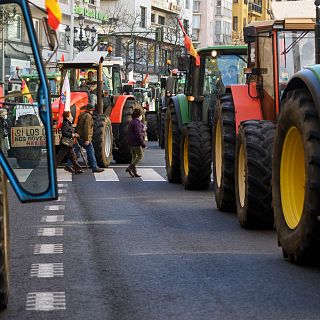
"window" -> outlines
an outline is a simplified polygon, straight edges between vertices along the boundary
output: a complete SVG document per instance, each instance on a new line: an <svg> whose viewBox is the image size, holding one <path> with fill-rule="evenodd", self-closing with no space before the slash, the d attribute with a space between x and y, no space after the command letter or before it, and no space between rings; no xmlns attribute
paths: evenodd
<svg viewBox="0 0 320 320"><path fill-rule="evenodd" d="M40 35L40 21L37 19L33 19L33 22L34 28L37 36L38 42L40 38L41 40Z"/></svg>
<svg viewBox="0 0 320 320"><path fill-rule="evenodd" d="M190 8L190 2L191 1L187 0L185 2L185 8L188 9Z"/></svg>
<svg viewBox="0 0 320 320"><path fill-rule="evenodd" d="M140 27L145 28L146 26L146 7L142 7L141 5L140 10L141 16Z"/></svg>
<svg viewBox="0 0 320 320"><path fill-rule="evenodd" d="M233 19L233 31L238 31L238 16L234 16Z"/></svg>
<svg viewBox="0 0 320 320"><path fill-rule="evenodd" d="M217 0L217 6L220 7L221 5L221 0Z"/></svg>
<svg viewBox="0 0 320 320"><path fill-rule="evenodd" d="M197 29L193 29L192 32L192 38L194 41L198 41L199 39L199 30Z"/></svg>
<svg viewBox="0 0 320 320"><path fill-rule="evenodd" d="M189 20L184 19L183 22L183 26L187 34L188 34L189 28Z"/></svg>
<svg viewBox="0 0 320 320"><path fill-rule="evenodd" d="M165 25L165 17L159 15L158 18L158 24Z"/></svg>
<svg viewBox="0 0 320 320"><path fill-rule="evenodd" d="M154 23L155 21L155 15L153 12L151 15L151 22Z"/></svg>
<svg viewBox="0 0 320 320"><path fill-rule="evenodd" d="M193 15L192 20L192 25L193 29L200 29L201 22L201 18L200 15Z"/></svg>
<svg viewBox="0 0 320 320"><path fill-rule="evenodd" d="M199 12L200 10L200 1L193 1L193 12Z"/></svg>
<svg viewBox="0 0 320 320"><path fill-rule="evenodd" d="M21 16L17 15L10 24L9 23L7 27L8 33L8 39L13 40L21 40Z"/></svg>
<svg viewBox="0 0 320 320"><path fill-rule="evenodd" d="M216 15L221 15L221 7L217 7L216 10Z"/></svg>
<svg viewBox="0 0 320 320"><path fill-rule="evenodd" d="M220 34L221 32L221 21L216 21L215 26L215 32L216 34Z"/></svg>
<svg viewBox="0 0 320 320"><path fill-rule="evenodd" d="M238 3L238 0L233 0L233 3Z"/></svg>
<svg viewBox="0 0 320 320"><path fill-rule="evenodd" d="M59 48L62 49L67 49L67 43L66 39L65 32L66 25L64 25L60 24L59 27L58 40L59 38Z"/></svg>
<svg viewBox="0 0 320 320"><path fill-rule="evenodd" d="M59 3L67 5L69 4L69 1L67 0L59 0Z"/></svg>

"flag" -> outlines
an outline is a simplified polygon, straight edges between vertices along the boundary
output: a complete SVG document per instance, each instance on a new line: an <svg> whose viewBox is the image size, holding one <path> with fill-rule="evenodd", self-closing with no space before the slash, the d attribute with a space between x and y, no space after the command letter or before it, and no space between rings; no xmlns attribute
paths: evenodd
<svg viewBox="0 0 320 320"><path fill-rule="evenodd" d="M31 104L33 103L33 99L31 95L28 87L25 81L25 80L22 79L21 89L21 93L25 96L27 97L29 103Z"/></svg>
<svg viewBox="0 0 320 320"><path fill-rule="evenodd" d="M70 85L69 80L67 75L66 74L61 92L59 104L59 111L57 128L59 129L61 127L63 119L63 112L66 111L70 111L71 98Z"/></svg>
<svg viewBox="0 0 320 320"><path fill-rule="evenodd" d="M143 86L149 81L147 81L149 77L149 73L148 72L145 76L145 77L142 82L142 86Z"/></svg>
<svg viewBox="0 0 320 320"><path fill-rule="evenodd" d="M184 28L180 19L178 19L178 22L181 28L184 35L184 41L185 47L190 55L194 57L196 61L196 66L199 67L200 65L200 57L193 45L191 38L188 36Z"/></svg>
<svg viewBox="0 0 320 320"><path fill-rule="evenodd" d="M55 30L57 29L61 21L62 17L62 15L59 3L58 4L58 0L45 0L45 4L48 15L48 23L51 28Z"/></svg>

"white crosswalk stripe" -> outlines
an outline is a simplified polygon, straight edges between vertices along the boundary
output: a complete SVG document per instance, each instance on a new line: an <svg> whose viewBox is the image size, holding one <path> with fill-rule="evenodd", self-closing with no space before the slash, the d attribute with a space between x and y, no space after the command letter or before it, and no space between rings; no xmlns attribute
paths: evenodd
<svg viewBox="0 0 320 320"><path fill-rule="evenodd" d="M100 173L94 173L95 179L97 181L119 181L119 179L114 170L107 168L109 169L105 169L105 171Z"/></svg>
<svg viewBox="0 0 320 320"><path fill-rule="evenodd" d="M26 306L26 310L41 311L65 310L66 310L66 301L65 292L31 292L33 293L28 293L27 298Z"/></svg>
<svg viewBox="0 0 320 320"><path fill-rule="evenodd" d="M144 181L167 181L163 177L154 170L151 168L138 168L138 174L141 175L141 179Z"/></svg>
<svg viewBox="0 0 320 320"><path fill-rule="evenodd" d="M58 168L57 171L57 180L60 181L64 181L64 182L68 181L72 181L72 173L65 171L64 169Z"/></svg>
<svg viewBox="0 0 320 320"><path fill-rule="evenodd" d="M63 263L42 263L38 264L32 264L31 267L31 271L30 276L33 277L42 278L46 278L63 277L64 275L64 270Z"/></svg>

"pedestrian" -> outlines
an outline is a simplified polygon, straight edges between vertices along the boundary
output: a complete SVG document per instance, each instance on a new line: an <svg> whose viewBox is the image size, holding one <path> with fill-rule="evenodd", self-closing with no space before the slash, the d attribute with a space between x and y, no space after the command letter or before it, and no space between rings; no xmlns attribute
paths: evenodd
<svg viewBox="0 0 320 320"><path fill-rule="evenodd" d="M92 169L92 172L103 172L105 169L98 167L92 142L93 132L93 115L94 107L92 104L88 104L85 108L85 111L80 114L77 125L76 129L79 136L78 141L79 145L85 149L87 154L88 161ZM75 145L75 150L78 155L79 150L77 145ZM67 164L70 165L70 162Z"/></svg>
<svg viewBox="0 0 320 320"><path fill-rule="evenodd" d="M142 109L134 109L132 115L132 119L129 124L128 129L128 143L132 157L130 166L125 170L133 177L141 177L137 172L136 164L143 158L146 145L144 141L144 126L142 122Z"/></svg>
<svg viewBox="0 0 320 320"><path fill-rule="evenodd" d="M77 161L77 157L73 149L74 141L76 137L72 125L73 118L70 111L63 111L63 121L61 131L62 136L60 142L60 148L58 153L56 157L56 166L57 168L67 155L68 160L72 163L72 168L71 165L64 168L65 170L74 173L79 174L83 172L81 166Z"/></svg>

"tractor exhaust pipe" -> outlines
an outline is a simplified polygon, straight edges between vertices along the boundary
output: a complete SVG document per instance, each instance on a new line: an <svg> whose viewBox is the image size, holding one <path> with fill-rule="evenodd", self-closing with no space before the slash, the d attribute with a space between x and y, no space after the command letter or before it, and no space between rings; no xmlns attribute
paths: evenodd
<svg viewBox="0 0 320 320"><path fill-rule="evenodd" d="M320 0L315 0L316 12L316 16L315 35L315 53L316 64L320 64L320 6Z"/></svg>

